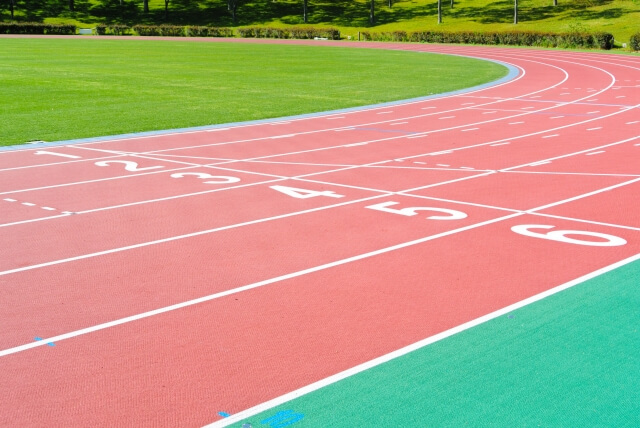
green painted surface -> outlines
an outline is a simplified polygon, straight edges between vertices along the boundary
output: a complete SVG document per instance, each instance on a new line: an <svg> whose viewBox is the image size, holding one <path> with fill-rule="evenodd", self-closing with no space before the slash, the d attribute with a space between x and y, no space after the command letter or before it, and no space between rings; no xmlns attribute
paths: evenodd
<svg viewBox="0 0 640 428"><path fill-rule="evenodd" d="M226 43L206 43L94 39L77 39L69 40L39 39L0 39L0 146L36 140L53 141L147 131L180 128L295 115L404 99L465 88L495 80L507 74L507 68L494 63L467 58L411 52L314 46L286 46Z"/></svg>
<svg viewBox="0 0 640 428"><path fill-rule="evenodd" d="M234 427L249 423L255 428L271 426L260 422L287 409L305 416L292 427L424 427L459 426L532 427L639 427L640 423L640 263L639 260L530 305L366 371L250 418Z"/></svg>

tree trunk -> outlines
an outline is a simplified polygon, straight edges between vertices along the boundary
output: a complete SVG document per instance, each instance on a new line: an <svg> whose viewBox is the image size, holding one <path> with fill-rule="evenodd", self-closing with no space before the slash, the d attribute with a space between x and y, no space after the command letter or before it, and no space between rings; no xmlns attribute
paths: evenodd
<svg viewBox="0 0 640 428"><path fill-rule="evenodd" d="M307 11L308 4L308 0L303 0L303 17L304 23L307 23L307 15L308 9Z"/></svg>
<svg viewBox="0 0 640 428"><path fill-rule="evenodd" d="M165 6L165 14L164 16L165 22L168 18L168 5L170 0L164 0Z"/></svg>
<svg viewBox="0 0 640 428"><path fill-rule="evenodd" d="M392 0L388 0L388 7L391 8L392 8Z"/></svg>
<svg viewBox="0 0 640 428"><path fill-rule="evenodd" d="M554 0L553 3L554 6L557 6L557 0Z"/></svg>
<svg viewBox="0 0 640 428"><path fill-rule="evenodd" d="M373 25L375 21L374 3L374 0L371 0L370 5L370 24Z"/></svg>
<svg viewBox="0 0 640 428"><path fill-rule="evenodd" d="M442 13L441 0L438 0L437 6L438 16L438 24L442 23Z"/></svg>
<svg viewBox="0 0 640 428"><path fill-rule="evenodd" d="M143 13L147 14L149 11L149 7L148 0L143 0Z"/></svg>
<svg viewBox="0 0 640 428"><path fill-rule="evenodd" d="M450 7L453 8L454 8L454 0L451 0L450 3Z"/></svg>
<svg viewBox="0 0 640 428"><path fill-rule="evenodd" d="M514 0L514 24L517 24L518 22L518 0Z"/></svg>
<svg viewBox="0 0 640 428"><path fill-rule="evenodd" d="M69 0L68 3L69 11L74 11L74 0Z"/></svg>

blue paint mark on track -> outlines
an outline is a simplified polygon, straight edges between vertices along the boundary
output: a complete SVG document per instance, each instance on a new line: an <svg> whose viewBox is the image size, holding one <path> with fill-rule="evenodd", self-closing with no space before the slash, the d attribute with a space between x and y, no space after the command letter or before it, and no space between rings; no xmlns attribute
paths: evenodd
<svg viewBox="0 0 640 428"><path fill-rule="evenodd" d="M222 417L226 418L231 416L231 414L224 412L218 412L218 414Z"/></svg>
<svg viewBox="0 0 640 428"><path fill-rule="evenodd" d="M55 346L55 343L51 342L48 342L47 345L52 347ZM40 337L35 337L34 340L37 341L41 341L44 340Z"/></svg>

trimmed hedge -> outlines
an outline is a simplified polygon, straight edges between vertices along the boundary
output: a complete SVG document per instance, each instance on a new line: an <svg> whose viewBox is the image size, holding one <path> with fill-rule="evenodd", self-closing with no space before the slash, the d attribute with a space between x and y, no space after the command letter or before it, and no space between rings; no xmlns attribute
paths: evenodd
<svg viewBox="0 0 640 428"><path fill-rule="evenodd" d="M232 28L217 27L194 26L187 28L188 36L195 37L234 37L234 32Z"/></svg>
<svg viewBox="0 0 640 428"><path fill-rule="evenodd" d="M635 51L640 51L640 32L633 34L630 38L630 48Z"/></svg>
<svg viewBox="0 0 640 428"><path fill-rule="evenodd" d="M60 24L25 23L0 23L0 34L33 34L68 35L72 35L76 34L76 25Z"/></svg>
<svg viewBox="0 0 640 428"><path fill-rule="evenodd" d="M108 25L100 24L95 27L97 35L131 35L132 31L131 27L124 25Z"/></svg>
<svg viewBox="0 0 640 428"><path fill-rule="evenodd" d="M303 39L326 38L330 40L340 40L340 34L339 30L332 28L297 27L280 28L264 27L244 27L237 30L240 37L251 38L269 38L292 39Z"/></svg>
<svg viewBox="0 0 640 428"><path fill-rule="evenodd" d="M404 41L434 43L461 43L468 44L501 45L542 46L542 47L591 48L612 49L614 40L613 35L609 33L597 33L593 34L577 32L567 33L512 32L458 32L424 31L414 32L408 35L402 31L378 33L363 32L361 34L365 40L378 41Z"/></svg>
<svg viewBox="0 0 640 428"><path fill-rule="evenodd" d="M164 25L158 26L150 26L136 25L132 28L138 35L143 36L153 36L176 37L185 37L186 35L185 27Z"/></svg>

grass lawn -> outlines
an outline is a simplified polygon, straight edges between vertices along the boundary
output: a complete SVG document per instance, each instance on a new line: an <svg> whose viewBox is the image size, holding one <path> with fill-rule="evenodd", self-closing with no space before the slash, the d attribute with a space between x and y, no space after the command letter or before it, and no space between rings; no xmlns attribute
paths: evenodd
<svg viewBox="0 0 640 428"><path fill-rule="evenodd" d="M507 72L506 67L483 61L442 55L367 49L239 44L93 39L72 40L30 39L0 39L0 145L18 144L33 140L53 141L125 133L225 123L329 110L421 96L469 87L503 77Z"/></svg>
<svg viewBox="0 0 640 428"><path fill-rule="evenodd" d="M439 29L449 31L469 30L488 31L532 30L538 31L566 32L571 30L606 31L612 33L618 42L628 42L630 35L640 31L640 0L558 0L558 5L553 7L553 0L519 0L519 24L513 25L513 0L454 0L454 7L450 8L450 0L443 0L443 24L437 25L437 0L393 0L390 8L388 0L375 0L376 20L373 26L369 24L369 0L308 0L309 15L308 24L316 26L335 26L345 35L357 35L357 31L430 30ZM17 20L75 23L80 26L89 27L97 23L122 23L132 25L137 23L160 24L230 26L263 25L278 26L303 24L302 11L302 0L244 0L239 7L237 23L232 22L226 0L170 0L168 19L164 18L164 0L149 0L150 13L142 14L142 0L75 0L75 12L68 11L67 2L58 0L17 0ZM0 3L0 21L10 19L6 3Z"/></svg>

